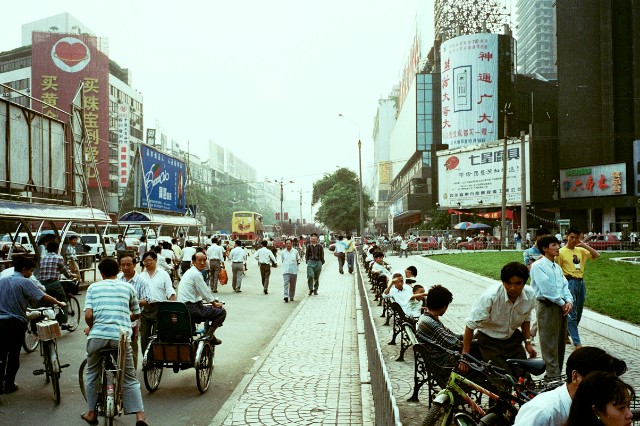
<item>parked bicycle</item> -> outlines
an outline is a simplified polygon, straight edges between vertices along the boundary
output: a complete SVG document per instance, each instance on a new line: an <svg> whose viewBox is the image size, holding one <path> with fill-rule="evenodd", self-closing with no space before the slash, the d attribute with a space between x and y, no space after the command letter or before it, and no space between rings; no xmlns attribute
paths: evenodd
<svg viewBox="0 0 640 426"><path fill-rule="evenodd" d="M27 318L31 324L35 323L36 334L40 343L40 353L43 358L44 368L33 371L33 375L45 375L46 383L51 382L53 389L55 402L57 406L60 402L60 386L59 382L61 370L69 366L69 364L60 364L57 348L56 338L61 336L59 325L55 319L60 310L58 306L53 307L27 308Z"/></svg>
<svg viewBox="0 0 640 426"><path fill-rule="evenodd" d="M127 349L130 344L130 336L128 331L121 331L120 336L119 344L117 349L104 349L100 351L101 356L97 405L95 409L99 416L104 416L106 425L111 426L115 417L120 416L123 412L123 405L122 394L125 370L125 360ZM79 370L79 384L83 397L87 400L85 385L85 380L87 360L85 359L81 364Z"/></svg>

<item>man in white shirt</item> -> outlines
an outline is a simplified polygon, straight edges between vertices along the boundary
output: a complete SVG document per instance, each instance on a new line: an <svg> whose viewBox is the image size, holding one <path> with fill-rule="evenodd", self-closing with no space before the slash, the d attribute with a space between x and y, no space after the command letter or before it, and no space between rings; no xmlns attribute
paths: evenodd
<svg viewBox="0 0 640 426"><path fill-rule="evenodd" d="M222 247L218 244L218 238L213 237L212 241L212 245L207 249L206 254L209 261L209 268L210 272L209 279L209 284L211 289L213 293L217 293L218 279L221 268L224 266L224 251Z"/></svg>
<svg viewBox="0 0 640 426"><path fill-rule="evenodd" d="M141 278L145 280L149 286L149 302L141 314L139 327L142 355L146 351L149 341L151 335L156 333L157 329L157 317L158 303L162 301L176 300L176 294L172 284L172 280L168 273L163 270L158 268L157 263L158 256L155 252L149 251L143 255L143 262L146 270L140 274Z"/></svg>
<svg viewBox="0 0 640 426"><path fill-rule="evenodd" d="M371 272L376 272L382 277L386 277L387 284L390 281L391 275L390 271L385 267L384 262L384 254L381 252L375 252L373 255L373 260L374 262L371 267Z"/></svg>
<svg viewBox="0 0 640 426"><path fill-rule="evenodd" d="M293 248L292 240L289 238L285 240L285 249L280 252L281 262L284 284L284 302L288 303L289 300L294 301L295 292L297 280L297 276L299 268L300 258L298 250L294 249Z"/></svg>
<svg viewBox="0 0 640 426"><path fill-rule="evenodd" d="M186 241L186 245L181 254L181 273L184 274L191 266L191 262L192 256L196 253L196 249L193 245L193 241Z"/></svg>
<svg viewBox="0 0 640 426"><path fill-rule="evenodd" d="M586 375L594 371L603 371L621 376L626 370L626 363L618 358L613 357L600 348L586 346L577 349L567 358L566 371L567 380L565 384L551 391L541 393L521 407L514 422L514 426L553 426L566 424L568 417L572 400L581 382Z"/></svg>
<svg viewBox="0 0 640 426"><path fill-rule="evenodd" d="M271 250L268 247L267 249L268 243L265 239L261 243L261 248L255 252L254 258L258 261L261 276L261 280L263 287L263 291L265 295L268 294L268 290L271 267L272 264L276 265L276 260Z"/></svg>
<svg viewBox="0 0 640 426"><path fill-rule="evenodd" d="M404 256L408 258L407 249L408 251L408 243L407 239L403 238L399 236L400 240L400 249L399 256L401 259L404 252ZM419 240L418 243L416 244L419 244Z"/></svg>
<svg viewBox="0 0 640 426"><path fill-rule="evenodd" d="M413 291L412 287L405 283L405 276L403 271L399 270L393 272L388 285L381 296L386 300L392 298L405 312L409 304Z"/></svg>
<svg viewBox="0 0 640 426"><path fill-rule="evenodd" d="M334 253L338 260L338 268L340 274L344 274L344 265L346 257L346 251L347 245L344 241L344 237L340 234L334 246Z"/></svg>
<svg viewBox="0 0 640 426"><path fill-rule="evenodd" d="M232 287L234 291L238 293L241 292L241 288L242 280L244 273L244 264L246 257L246 252L242 245L241 240L235 240L235 247L230 251L229 257L232 263Z"/></svg>
<svg viewBox="0 0 640 426"><path fill-rule="evenodd" d="M226 311L221 302L214 298L209 287L205 282L201 271L206 270L206 265L207 257L205 253L200 252L192 255L192 265L190 269L184 273L179 285L178 301L186 304L191 316L191 321L195 323L202 322L207 322L207 336L216 344L220 344L221 340L217 339L214 334L216 329L222 325L226 317ZM210 305L203 304L203 301L209 302Z"/></svg>

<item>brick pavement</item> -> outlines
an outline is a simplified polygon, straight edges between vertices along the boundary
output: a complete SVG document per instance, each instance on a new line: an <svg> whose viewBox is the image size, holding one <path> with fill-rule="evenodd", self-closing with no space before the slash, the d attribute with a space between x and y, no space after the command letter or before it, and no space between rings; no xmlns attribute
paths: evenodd
<svg viewBox="0 0 640 426"><path fill-rule="evenodd" d="M301 264L298 280L296 301L299 305L249 373L211 423L217 425L363 425L363 421L358 338L356 328L356 292L354 275L337 273L337 260L326 250L326 261L321 276L318 296L307 296L306 271L305 264ZM281 279L281 274L274 274L272 280L274 297L269 297L268 303L284 303L276 290ZM365 396L365 406L369 405Z"/></svg>
<svg viewBox="0 0 640 426"><path fill-rule="evenodd" d="M386 259L392 266L392 270L414 265L418 268L417 283L424 285L426 289L435 284L442 284L453 293L453 301L446 313L442 318L443 323L454 332L462 333L464 329L464 319L468 313L471 305L484 291L487 285L487 279L467 272L457 273L457 268L452 268L425 257L415 256L400 259L395 255ZM396 346L386 344L391 340L392 327L383 325L384 319L379 317L383 310L373 300L375 295L369 291L369 299L378 332L380 343L400 413L402 423L406 425L420 424L426 414L428 406L426 385L421 390L419 403L407 402L413 391L413 379L414 363L413 352L410 348L406 353L404 362L395 362L400 350L399 338ZM601 347L610 353L625 360L629 370L621 377L636 389L640 389L640 359L638 350L621 344L581 327L580 332L583 344ZM572 349L572 345L567 345L566 360ZM540 354L539 346L535 344L538 354ZM459 255L474 255L465 253Z"/></svg>

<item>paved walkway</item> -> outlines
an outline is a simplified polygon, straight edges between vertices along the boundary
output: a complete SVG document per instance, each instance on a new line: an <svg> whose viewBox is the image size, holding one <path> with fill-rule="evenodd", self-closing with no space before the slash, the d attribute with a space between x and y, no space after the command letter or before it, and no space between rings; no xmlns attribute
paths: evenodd
<svg viewBox="0 0 640 426"><path fill-rule="evenodd" d="M462 333L464 329L464 319L467 315L473 302L481 295L489 284L495 281L451 267L425 257L415 256L401 259L394 255L386 259L392 266L392 270L405 268L410 265L415 265L418 270L417 283L422 284L427 289L433 285L440 284L448 288L453 294L453 301L446 313L442 318L443 323L454 332ZM421 390L419 403L406 402L413 392L414 359L412 349L406 352L404 362L395 362L400 350L399 338L396 346L387 345L392 335L392 327L383 325L384 319L379 317L383 310L373 300L375 295L370 290L369 299L377 328L381 346L400 413L402 424L407 425L420 424L424 418L428 406L426 385ZM621 377L636 389L640 389L640 351L585 329L581 324L580 332L583 344L601 347L613 355L624 359L629 370ZM567 344L565 362L573 347ZM535 344L537 350L540 355L539 345ZM473 255L473 252L460 255Z"/></svg>
<svg viewBox="0 0 640 426"><path fill-rule="evenodd" d="M371 402L364 398L365 414L363 413L355 302L356 297L354 275L337 273L337 260L328 249L325 253L326 261L320 279L320 285L317 296L308 296L305 263L300 265L295 302L298 306L280 332L257 360L255 365L210 424L215 425L366 425ZM282 276L279 269L273 269L271 277L269 298L273 298L272 303L284 303L282 296Z"/></svg>

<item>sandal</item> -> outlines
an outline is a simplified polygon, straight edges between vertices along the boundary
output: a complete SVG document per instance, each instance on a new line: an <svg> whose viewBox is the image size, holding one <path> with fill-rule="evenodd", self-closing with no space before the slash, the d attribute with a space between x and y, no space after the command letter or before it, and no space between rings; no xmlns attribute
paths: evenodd
<svg viewBox="0 0 640 426"><path fill-rule="evenodd" d="M137 420L136 422L136 426L149 426L149 425L146 420L147 419L142 419L144 420Z"/></svg>
<svg viewBox="0 0 640 426"><path fill-rule="evenodd" d="M86 417L87 413L87 412L84 413L80 415L81 419L91 425L98 425L99 423L99 422L96 415L96 418L92 420L90 420Z"/></svg>

